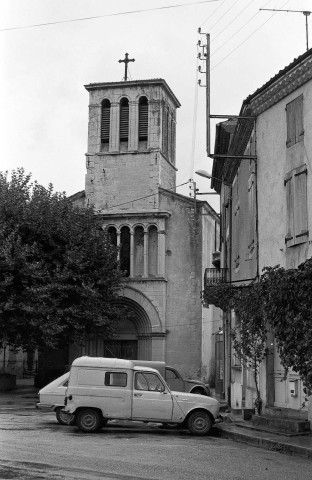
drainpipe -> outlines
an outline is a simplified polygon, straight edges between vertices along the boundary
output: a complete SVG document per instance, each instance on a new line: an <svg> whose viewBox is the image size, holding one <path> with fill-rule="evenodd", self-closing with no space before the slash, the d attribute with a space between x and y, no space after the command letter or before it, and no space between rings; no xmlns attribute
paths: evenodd
<svg viewBox="0 0 312 480"><path fill-rule="evenodd" d="M231 363L231 341L230 337L231 321L231 311L229 311L226 318L227 324L227 339L228 337L227 344L228 348L227 349L227 368L228 372L227 379L227 390L228 404L231 409L231 382L232 378ZM229 258L229 281L231 285L232 279L232 246L233 242L232 233L232 187L230 187L229 202L229 235L230 239Z"/></svg>

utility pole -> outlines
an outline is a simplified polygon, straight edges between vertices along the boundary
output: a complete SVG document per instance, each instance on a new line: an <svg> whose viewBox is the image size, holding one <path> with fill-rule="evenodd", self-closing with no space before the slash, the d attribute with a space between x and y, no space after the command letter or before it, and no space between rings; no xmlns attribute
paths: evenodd
<svg viewBox="0 0 312 480"><path fill-rule="evenodd" d="M310 49L309 48L308 43L308 17L312 12L310 11L304 11L292 10L274 9L267 9L263 8L259 10L266 11L284 12L291 13L301 13L305 16L306 30L306 50Z"/></svg>

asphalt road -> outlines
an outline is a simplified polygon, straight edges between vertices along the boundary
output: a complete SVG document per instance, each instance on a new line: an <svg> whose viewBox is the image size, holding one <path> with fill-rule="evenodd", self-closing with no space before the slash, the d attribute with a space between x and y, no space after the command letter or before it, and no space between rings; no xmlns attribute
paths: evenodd
<svg viewBox="0 0 312 480"><path fill-rule="evenodd" d="M32 406L24 406L22 411L8 407L0 410L0 479L28 480L33 479L48 479L59 480L70 479L81 480L85 479L120 480L213 480L294 480L311 480L312 460L265 450L217 437L214 433L205 437L195 437L184 431L162 429L155 425L111 423L108 427L95 434L84 434L79 432L76 427L62 426L56 422L54 414L37 411Z"/></svg>

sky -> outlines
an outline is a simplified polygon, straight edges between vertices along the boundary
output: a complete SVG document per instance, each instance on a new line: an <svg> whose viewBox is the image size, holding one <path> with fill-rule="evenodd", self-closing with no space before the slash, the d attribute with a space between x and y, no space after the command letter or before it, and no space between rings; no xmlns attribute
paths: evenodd
<svg viewBox="0 0 312 480"><path fill-rule="evenodd" d="M122 81L124 74L124 64L117 63L127 53L136 61L129 64L130 80L163 78L181 103L177 116L177 186L192 178L200 192L211 192L209 181L195 174L198 169L212 170L212 160L207 157L206 140L206 103L205 74L198 72L198 66L204 71L204 65L198 58L198 53L203 51L198 42L205 45L206 33L210 33L211 51L211 114L226 115L238 114L243 100L306 50L305 16L301 13L265 11L259 9L312 10L312 0L157 0L0 0L0 102L1 152L0 171L9 171L21 167L42 185L53 184L55 190L71 195L84 189L88 118L88 93L83 86L90 83ZM199 197L208 201L215 210L219 211L218 194ZM211 153L213 150L215 120L211 120ZM189 184L177 188L178 193L189 195ZM308 19L312 46L312 15Z"/></svg>

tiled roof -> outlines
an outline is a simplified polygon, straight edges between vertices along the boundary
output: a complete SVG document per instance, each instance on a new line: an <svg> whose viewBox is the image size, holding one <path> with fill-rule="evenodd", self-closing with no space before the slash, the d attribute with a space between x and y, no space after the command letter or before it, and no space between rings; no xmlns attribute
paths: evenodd
<svg viewBox="0 0 312 480"><path fill-rule="evenodd" d="M312 48L311 48L303 54L295 59L290 64L280 71L261 87L256 90L253 94L251 94L244 100L243 105L250 102L252 99L261 93L265 90L271 85L278 80L284 75L290 71L304 60L309 57L312 56Z"/></svg>

